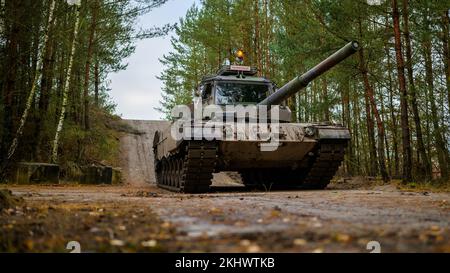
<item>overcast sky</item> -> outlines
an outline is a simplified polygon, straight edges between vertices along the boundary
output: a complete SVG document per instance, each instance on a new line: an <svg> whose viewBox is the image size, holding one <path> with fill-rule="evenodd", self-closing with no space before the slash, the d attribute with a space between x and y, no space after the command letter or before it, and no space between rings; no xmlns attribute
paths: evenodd
<svg viewBox="0 0 450 273"><path fill-rule="evenodd" d="M117 105L116 113L126 119L153 120L161 119L161 114L153 108L158 107L161 99L161 82L156 78L161 72L163 68L158 59L172 50L170 42L170 37L173 33L167 37L138 41L135 53L127 60L128 66L127 70L110 75L111 85L112 90L109 94ZM161 26L167 23L175 23L186 14L187 10L193 5L196 0L171 0L163 6L154 10L140 19L139 23L140 27L149 28L153 26Z"/></svg>

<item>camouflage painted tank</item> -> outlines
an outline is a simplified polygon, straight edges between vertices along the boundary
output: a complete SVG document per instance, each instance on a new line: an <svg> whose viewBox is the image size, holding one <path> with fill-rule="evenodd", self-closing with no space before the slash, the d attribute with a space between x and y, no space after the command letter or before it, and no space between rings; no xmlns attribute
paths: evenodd
<svg viewBox="0 0 450 273"><path fill-rule="evenodd" d="M191 112L177 117L172 126L155 134L154 142L155 168L158 186L173 191L188 193L199 193L208 192L213 179L213 173L228 171L239 172L245 186L264 186L273 188L279 186L303 189L325 189L342 163L348 143L351 138L349 130L343 126L317 123L291 123L291 111L285 104L286 100L305 88L312 81L358 51L360 45L356 42L351 42L308 72L296 78L277 90L273 82L265 78L257 77L256 69L243 66L225 65L216 75L205 77L201 83L196 98L196 102L187 110L203 109L200 116ZM240 115L236 109L242 109L250 106L256 107L256 113L249 111L244 115ZM215 106L223 111L204 111L206 106ZM205 127L212 128L213 136L200 133L205 131ZM242 132L238 128L245 128Z"/></svg>

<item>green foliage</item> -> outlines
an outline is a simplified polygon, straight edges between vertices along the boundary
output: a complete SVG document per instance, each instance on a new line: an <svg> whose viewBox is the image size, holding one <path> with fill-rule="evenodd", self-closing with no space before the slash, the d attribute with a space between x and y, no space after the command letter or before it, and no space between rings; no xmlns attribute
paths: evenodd
<svg viewBox="0 0 450 273"><path fill-rule="evenodd" d="M117 118L112 116L115 106L109 97L108 75L127 68L125 60L134 52L136 40L157 37L167 34L174 26L169 25L147 29L138 29L136 25L138 17L164 4L168 0L125 0L121 1L99 0L82 0L80 6L70 6L64 0L44 0L40 1L18 0L2 0L0 4L0 109L0 173L6 163L6 153L15 137L20 118L24 112L35 74L42 69L42 76L37 83L36 93L16 152L13 161L23 160L49 162L59 116L63 108L62 103L72 44L75 38L75 53L68 93L68 101L59 150L59 161L62 165L100 163L117 165L118 145L117 132L105 126ZM48 23L52 8L52 3L55 3L54 20ZM78 16L80 24L77 32L73 29ZM86 117L90 117L91 126L86 126ZM45 33L49 34L47 44L43 38ZM38 68L39 59L44 64ZM79 34L74 38L74 32Z"/></svg>
<svg viewBox="0 0 450 273"><path fill-rule="evenodd" d="M74 162L79 165L86 165L91 163L118 166L119 150L119 141L120 133L112 128L108 127L108 124L116 122L116 123L121 122L115 117L110 115L102 110L95 110L92 114L93 122L92 129L88 131L81 129L77 124L71 123L66 124L66 128L63 132L61 150L61 162Z"/></svg>

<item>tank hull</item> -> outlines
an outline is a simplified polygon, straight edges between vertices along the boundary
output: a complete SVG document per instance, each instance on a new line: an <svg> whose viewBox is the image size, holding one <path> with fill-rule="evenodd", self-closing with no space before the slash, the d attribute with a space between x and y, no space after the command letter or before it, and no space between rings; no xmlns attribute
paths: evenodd
<svg viewBox="0 0 450 273"><path fill-rule="evenodd" d="M240 142L224 141L218 143L219 154L217 171L238 171L244 169L283 168L289 167L294 168L307 157L308 153L314 150L318 143L314 141L306 142L282 142L275 152L264 152L260 151L260 142Z"/></svg>

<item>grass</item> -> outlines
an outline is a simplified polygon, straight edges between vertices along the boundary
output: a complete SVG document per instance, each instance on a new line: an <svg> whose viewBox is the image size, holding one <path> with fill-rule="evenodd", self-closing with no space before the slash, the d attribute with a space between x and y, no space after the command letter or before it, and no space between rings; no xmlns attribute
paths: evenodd
<svg viewBox="0 0 450 273"><path fill-rule="evenodd" d="M450 181L438 180L428 181L424 181L412 182L404 184L399 180L395 180L391 182L394 183L400 190L404 190L421 192L425 191L434 192L450 192Z"/></svg>
<svg viewBox="0 0 450 273"><path fill-rule="evenodd" d="M439 180L427 181L418 181L407 183L402 183L402 180L398 179L393 179L387 183L384 183L380 177L372 178L361 176L349 178L343 179L336 179L329 185L334 189L370 189L381 186L391 185L402 191L425 192L450 192L450 181Z"/></svg>

